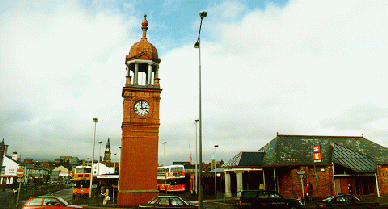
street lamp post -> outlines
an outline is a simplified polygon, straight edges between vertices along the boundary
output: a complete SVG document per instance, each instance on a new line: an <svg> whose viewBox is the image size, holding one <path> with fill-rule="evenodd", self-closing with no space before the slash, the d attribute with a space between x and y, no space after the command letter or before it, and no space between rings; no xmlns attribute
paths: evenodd
<svg viewBox="0 0 388 209"><path fill-rule="evenodd" d="M207 17L207 13L206 11L202 11L198 13L201 19L199 31L199 35L197 41L194 45L194 48L198 48L199 50L199 177L198 181L199 191L198 195L199 207L201 209L203 209L203 199L202 180L202 176L201 174L203 169L201 168L203 167L202 162L202 118L201 99L201 59L200 40L200 36L201 28L204 16L205 17Z"/></svg>
<svg viewBox="0 0 388 209"><path fill-rule="evenodd" d="M119 148L119 166L118 164L119 170L118 168L119 171L119 175L120 173L121 169L120 171L121 167L121 145Z"/></svg>
<svg viewBox="0 0 388 209"><path fill-rule="evenodd" d="M197 195L198 187L198 167L197 169L198 162L198 158L197 143L198 145L197 140L197 125L199 121L199 119L197 119L195 120L196 130L196 138L195 142L196 146L195 151L196 155L195 168L195 192Z"/></svg>
<svg viewBox="0 0 388 209"><path fill-rule="evenodd" d="M100 155L101 151L101 147L102 141L97 142L99 143L99 150L98 163L97 170L98 168L97 173L97 177L99 175L99 171L100 161L101 156Z"/></svg>
<svg viewBox="0 0 388 209"><path fill-rule="evenodd" d="M166 142L161 143L163 144L164 150L164 162L163 166L166 166L165 161L165 146Z"/></svg>
<svg viewBox="0 0 388 209"><path fill-rule="evenodd" d="M114 153L115 158L114 164L114 175L115 173L115 163L117 162L115 162L117 159L116 160L117 156L117 153Z"/></svg>
<svg viewBox="0 0 388 209"><path fill-rule="evenodd" d="M93 142L93 148L92 161L91 176L90 184L89 189L89 198L93 197L92 196L92 190L93 178L93 174L94 158L95 143L96 129L96 125L98 121L98 118L93 118L93 122L95 123L94 135Z"/></svg>
<svg viewBox="0 0 388 209"><path fill-rule="evenodd" d="M119 146L119 153L118 154L119 158L118 171L118 175L120 175L121 169L121 146ZM120 182L118 182L118 192L120 189Z"/></svg>
<svg viewBox="0 0 388 209"><path fill-rule="evenodd" d="M215 150L214 153L214 158L215 162L214 167L215 171L214 169L215 173L215 200L217 197L217 187L216 189L217 181L217 166L216 153L216 149L218 146L218 144L214 145Z"/></svg>

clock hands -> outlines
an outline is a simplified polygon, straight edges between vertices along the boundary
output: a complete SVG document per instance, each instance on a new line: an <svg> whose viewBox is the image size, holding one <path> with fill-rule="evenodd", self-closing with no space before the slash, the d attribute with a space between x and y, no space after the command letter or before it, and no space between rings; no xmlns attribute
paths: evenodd
<svg viewBox="0 0 388 209"><path fill-rule="evenodd" d="M140 116L144 116L148 114L150 110L150 106L147 101L143 100L140 100L135 103L135 108L134 108L136 113Z"/></svg>

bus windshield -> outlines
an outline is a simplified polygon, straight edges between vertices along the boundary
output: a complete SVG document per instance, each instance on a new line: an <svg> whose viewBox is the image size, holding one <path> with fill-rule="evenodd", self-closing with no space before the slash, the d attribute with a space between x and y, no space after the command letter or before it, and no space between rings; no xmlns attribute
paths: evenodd
<svg viewBox="0 0 388 209"><path fill-rule="evenodd" d="M90 181L88 180L76 180L78 181L74 181L75 185L75 188L89 188Z"/></svg>

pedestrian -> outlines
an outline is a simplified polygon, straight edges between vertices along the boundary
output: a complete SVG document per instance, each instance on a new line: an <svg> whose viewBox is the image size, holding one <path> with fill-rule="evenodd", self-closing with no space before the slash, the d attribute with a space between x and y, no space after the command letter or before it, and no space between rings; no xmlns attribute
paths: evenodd
<svg viewBox="0 0 388 209"><path fill-rule="evenodd" d="M308 194L309 196L308 189L308 182L304 187L304 193L306 194L306 198L304 199L308 200Z"/></svg>
<svg viewBox="0 0 388 209"><path fill-rule="evenodd" d="M107 201L111 200L110 199L109 194L109 190L107 187L104 194L102 194L104 197L103 201L103 205L106 205Z"/></svg>
<svg viewBox="0 0 388 209"><path fill-rule="evenodd" d="M353 192L351 184L348 184L348 188L349 194L353 194Z"/></svg>
<svg viewBox="0 0 388 209"><path fill-rule="evenodd" d="M311 201L313 200L313 185L310 183L308 183L308 189L307 187L308 193L308 200Z"/></svg>

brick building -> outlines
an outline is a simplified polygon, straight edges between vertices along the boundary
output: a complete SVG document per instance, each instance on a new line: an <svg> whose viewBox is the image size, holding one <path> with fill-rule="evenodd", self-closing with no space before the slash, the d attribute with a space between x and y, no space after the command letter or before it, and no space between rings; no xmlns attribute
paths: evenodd
<svg viewBox="0 0 388 209"><path fill-rule="evenodd" d="M313 197L325 197L340 193L351 194L358 196L373 195L379 196L388 194L388 148L379 145L361 136L323 136L301 135L278 135L258 151L250 152L241 152L224 165L225 179L225 196L231 196L238 191L248 189L264 189L276 190L285 197L289 197L300 198L304 196L302 185L311 184L313 188ZM313 157L313 146L320 146L321 159L315 163ZM304 177L302 182L297 173L302 171Z"/></svg>

